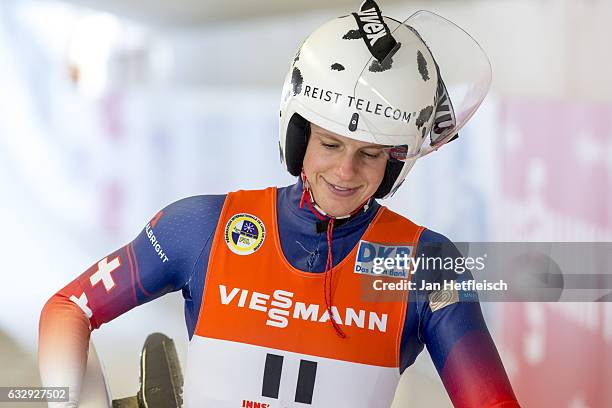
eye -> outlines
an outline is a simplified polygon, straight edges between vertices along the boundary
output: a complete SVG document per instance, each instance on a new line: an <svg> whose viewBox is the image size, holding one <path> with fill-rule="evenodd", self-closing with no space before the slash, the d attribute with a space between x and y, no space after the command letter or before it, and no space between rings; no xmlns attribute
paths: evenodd
<svg viewBox="0 0 612 408"><path fill-rule="evenodd" d="M321 145L327 149L334 149L338 147L338 145L333 143L325 142L321 141Z"/></svg>
<svg viewBox="0 0 612 408"><path fill-rule="evenodd" d="M361 153L365 158L370 159L377 159L379 156L380 158L381 153L380 151L376 153L363 151Z"/></svg>

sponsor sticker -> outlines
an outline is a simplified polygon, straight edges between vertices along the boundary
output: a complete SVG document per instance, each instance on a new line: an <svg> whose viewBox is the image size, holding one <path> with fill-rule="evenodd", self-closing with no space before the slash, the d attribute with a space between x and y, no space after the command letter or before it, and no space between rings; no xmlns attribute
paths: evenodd
<svg viewBox="0 0 612 408"><path fill-rule="evenodd" d="M429 302L432 313L445 307L453 304L459 302L459 295L457 290L453 288L454 289L446 289L442 290L434 291L429 294Z"/></svg>
<svg viewBox="0 0 612 408"><path fill-rule="evenodd" d="M461 288L463 283L474 283L473 278L462 275L458 275L456 279L441 282L437 282L438 286L442 286L442 288L431 292L428 296L431 310L434 312L443 308L459 302L477 302L478 300L477 292L474 290Z"/></svg>
<svg viewBox="0 0 612 408"><path fill-rule="evenodd" d="M238 255L250 255L259 249L263 243L265 236L265 227L262 221L255 216L245 213L240 213L231 217L227 223L225 229L225 241L231 251Z"/></svg>
<svg viewBox="0 0 612 408"><path fill-rule="evenodd" d="M397 278L408 278L411 267L411 259L413 251L413 246L403 245L385 245L361 240L359 244L357 256L354 268L354 273L375 276L383 276Z"/></svg>

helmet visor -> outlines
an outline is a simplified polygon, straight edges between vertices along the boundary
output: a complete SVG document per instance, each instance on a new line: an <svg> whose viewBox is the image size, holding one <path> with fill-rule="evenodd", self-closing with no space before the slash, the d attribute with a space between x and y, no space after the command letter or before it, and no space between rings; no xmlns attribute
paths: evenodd
<svg viewBox="0 0 612 408"><path fill-rule="evenodd" d="M482 48L468 33L450 21L432 12L418 11L401 23L390 19L389 29L396 43L383 60L372 57L365 65L354 86L353 101L355 110L358 115L358 127L367 131L380 144L395 146L406 145L401 154L392 155L394 159L403 161L427 154L451 140L473 115L484 99L489 89L492 77L490 61Z"/></svg>

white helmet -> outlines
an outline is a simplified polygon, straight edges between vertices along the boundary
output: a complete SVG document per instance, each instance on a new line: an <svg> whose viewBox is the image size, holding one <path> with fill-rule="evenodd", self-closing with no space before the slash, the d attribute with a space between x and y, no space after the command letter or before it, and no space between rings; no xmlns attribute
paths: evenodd
<svg viewBox="0 0 612 408"><path fill-rule="evenodd" d="M435 14L424 11L417 12L403 23L382 15L375 1L367 0L362 3L359 12L334 19L315 30L302 44L296 54L286 78L280 103L280 155L290 173L296 176L300 175L309 135L309 122L314 123L327 130L356 140L393 147L384 178L374 197L383 198L393 194L404 180L417 158L429 153L456 137L459 130L475 112L487 93L491 79L491 67L485 53L469 35L451 22ZM440 65L451 71L443 72L446 82L442 81Z"/></svg>

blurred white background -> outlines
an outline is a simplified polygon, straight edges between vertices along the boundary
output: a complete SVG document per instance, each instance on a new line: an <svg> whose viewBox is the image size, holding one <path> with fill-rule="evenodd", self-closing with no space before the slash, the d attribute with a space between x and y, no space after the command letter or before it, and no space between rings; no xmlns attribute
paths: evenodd
<svg viewBox="0 0 612 408"><path fill-rule="evenodd" d="M277 159L278 105L284 75L301 40L322 22L357 9L359 1L303 1L244 1L78 0L68 1L3 0L0 4L0 213L3 221L0 236L0 385L34 384L38 317L45 300L95 261L133 238L157 210L180 197L293 183ZM492 60L494 79L491 94L459 139L418 163L402 188L387 204L416 221L457 241L612 241L612 1L544 0L378 1L384 13L402 20L418 9L428 9L451 19L477 38ZM607 303L482 305L519 399L528 407L602 408L612 406L612 391L604 385L612 381L612 305ZM187 340L180 294L172 294L131 312L102 327L92 335L103 361L114 397L133 395L137 389L139 352L148 333L159 330L174 338L184 360ZM403 380L394 406L447 407L451 404L425 351Z"/></svg>

